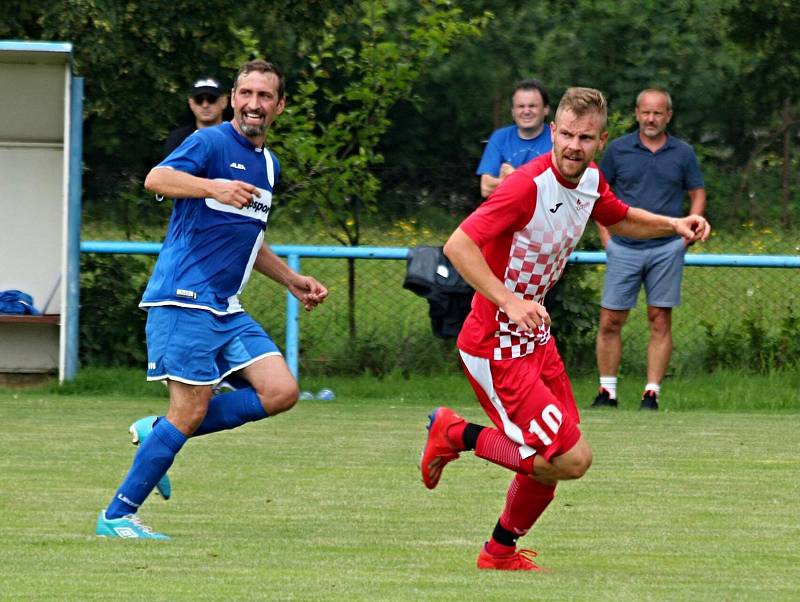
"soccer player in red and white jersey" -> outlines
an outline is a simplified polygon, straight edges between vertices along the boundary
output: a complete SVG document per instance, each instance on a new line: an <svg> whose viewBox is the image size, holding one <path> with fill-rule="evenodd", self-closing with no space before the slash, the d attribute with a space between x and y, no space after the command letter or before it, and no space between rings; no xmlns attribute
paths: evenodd
<svg viewBox="0 0 800 602"><path fill-rule="evenodd" d="M457 340L465 373L493 427L472 424L444 406L432 412L420 466L424 483L430 490L437 486L444 466L466 450L516 473L507 492L506 504L491 536L481 550L476 563L479 569L516 570L542 570L531 559L535 552L516 548L517 539L527 533L552 500L558 481L581 478L592 464L592 450L578 428L579 414L568 377L550 332L550 318L542 303L546 292L560 277L570 252L575 248L590 218L606 226L611 232L634 238L648 238L679 234L691 242L708 239L710 224L699 214L673 219L628 206L615 196L593 160L606 141L607 104L601 92L590 88L569 88L561 99L551 128L553 150L516 170L454 231L443 250L459 272L476 290L470 313Z"/></svg>

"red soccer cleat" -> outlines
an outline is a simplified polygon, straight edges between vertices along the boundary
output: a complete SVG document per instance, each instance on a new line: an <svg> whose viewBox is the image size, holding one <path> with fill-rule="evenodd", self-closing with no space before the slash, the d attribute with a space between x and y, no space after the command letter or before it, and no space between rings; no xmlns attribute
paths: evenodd
<svg viewBox="0 0 800 602"><path fill-rule="evenodd" d="M421 454L420 467L423 482L428 489L434 489L438 484L442 471L446 464L459 458L458 450L452 446L447 436L447 432L450 426L465 420L447 407L439 407L432 412L429 417L428 434L426 442Z"/></svg>
<svg viewBox="0 0 800 602"><path fill-rule="evenodd" d="M545 571L530 559L538 555L536 551L528 549L521 549L509 556L495 556L490 554L484 546L481 550L477 560L477 568L484 570L504 570Z"/></svg>

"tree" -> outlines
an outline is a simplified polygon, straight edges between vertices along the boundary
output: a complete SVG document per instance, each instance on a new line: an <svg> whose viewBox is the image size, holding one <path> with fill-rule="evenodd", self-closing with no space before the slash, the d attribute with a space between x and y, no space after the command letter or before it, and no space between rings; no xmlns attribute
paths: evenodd
<svg viewBox="0 0 800 602"><path fill-rule="evenodd" d="M728 11L732 25L731 38L742 46L750 58L743 74L744 80L749 82L747 90L765 110L761 111L761 119L751 124L750 141L754 138L759 130L765 133L761 142L757 142L748 162L743 179L747 177L758 155L763 152L775 141L780 141L782 169L782 224L787 230L792 226L789 213L792 157L791 146L792 134L800 123L800 49L797 44L797 35L800 30L800 14L795 3L784 0L751 0L747 2L740 2Z"/></svg>
<svg viewBox="0 0 800 602"><path fill-rule="evenodd" d="M356 246L360 243L363 214L378 212L377 198L382 184L373 169L384 161L377 147L391 124L388 113L399 101L413 99L413 84L430 65L448 53L455 43L467 37L478 36L489 15L468 19L448 0L430 0L411 5L364 0L328 13L318 38L304 41L299 49L309 62L300 75L297 93L279 122L271 143L282 160L285 188L282 196L295 210L316 212L332 238L343 245ZM355 262L350 259L348 274L349 326L351 336L355 338Z"/></svg>

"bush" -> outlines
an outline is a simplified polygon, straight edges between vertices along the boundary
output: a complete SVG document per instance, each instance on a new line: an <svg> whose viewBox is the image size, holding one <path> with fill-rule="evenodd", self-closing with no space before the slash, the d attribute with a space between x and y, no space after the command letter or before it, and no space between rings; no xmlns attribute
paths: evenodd
<svg viewBox="0 0 800 602"><path fill-rule="evenodd" d="M758 313L754 311L743 316L739 323L729 323L717 330L714 325L704 319L701 323L706 333L706 351L705 360L706 368L709 372L720 369L737 369L746 373L765 374L775 370L795 368L800 365L800 340L797 336L800 326L800 317L795 312L793 305L789 302L787 309L777 328L770 329L770 324Z"/></svg>
<svg viewBox="0 0 800 602"><path fill-rule="evenodd" d="M137 307L146 284L152 264L152 259L123 255L83 254L81 258L80 327L80 360L83 366L145 366L147 360L145 337L146 313Z"/></svg>
<svg viewBox="0 0 800 602"><path fill-rule="evenodd" d="M558 344L559 351L570 373L583 374L595 370L595 329L598 318L600 293L585 278L586 271L567 266L562 278L550 292L546 301L553 325L553 332Z"/></svg>

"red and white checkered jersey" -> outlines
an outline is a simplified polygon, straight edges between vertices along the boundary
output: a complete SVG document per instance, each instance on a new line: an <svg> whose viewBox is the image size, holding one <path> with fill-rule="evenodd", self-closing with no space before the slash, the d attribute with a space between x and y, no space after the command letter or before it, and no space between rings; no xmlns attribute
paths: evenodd
<svg viewBox="0 0 800 602"><path fill-rule="evenodd" d="M546 293L561 276L569 255L576 247L590 217L607 226L621 221L627 214L628 206L616 197L594 162L589 166L577 185L564 180L556 170L549 152L522 166L509 176L481 206L462 222L460 227L480 248L493 273L518 297L542 303ZM504 312L477 292L473 299L472 308L460 332L457 343L459 348L472 355L498 360L525 356L549 339L549 329L542 328L532 336L522 334Z"/></svg>

